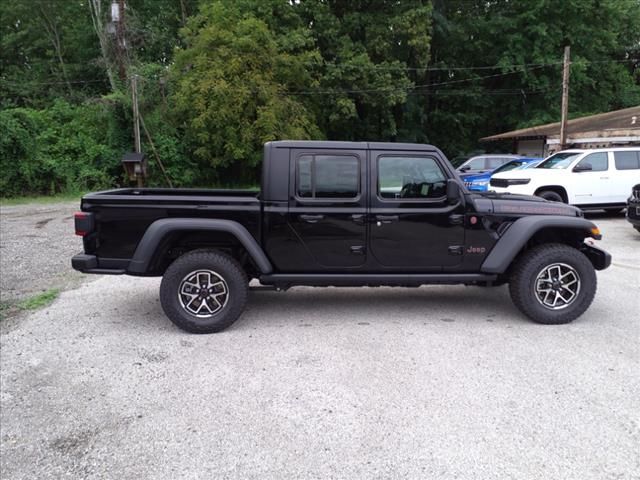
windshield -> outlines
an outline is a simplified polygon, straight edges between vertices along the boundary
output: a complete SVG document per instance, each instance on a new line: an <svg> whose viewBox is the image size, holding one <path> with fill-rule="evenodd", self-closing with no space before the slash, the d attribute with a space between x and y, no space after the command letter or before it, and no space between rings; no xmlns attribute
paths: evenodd
<svg viewBox="0 0 640 480"><path fill-rule="evenodd" d="M567 168L574 160L582 154L582 152L561 152L553 155L548 158L541 163L535 168L554 169L563 169Z"/></svg>
<svg viewBox="0 0 640 480"><path fill-rule="evenodd" d="M493 173L496 173L508 171L521 168L525 163L525 162L517 160L515 160L507 163L503 165L496 169Z"/></svg>

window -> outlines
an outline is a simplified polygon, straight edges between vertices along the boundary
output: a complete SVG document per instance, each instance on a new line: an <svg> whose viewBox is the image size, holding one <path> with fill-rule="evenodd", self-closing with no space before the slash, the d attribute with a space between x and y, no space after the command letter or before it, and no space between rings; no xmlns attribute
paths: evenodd
<svg viewBox="0 0 640 480"><path fill-rule="evenodd" d="M506 163L500 167L496 169L493 173L497 173L518 169L520 169L526 165L526 163L522 161L517 160L513 160Z"/></svg>
<svg viewBox="0 0 640 480"><path fill-rule="evenodd" d="M549 157L539 164L536 168L549 169L566 169L577 157L581 155L581 152L560 152L562 153L557 153Z"/></svg>
<svg viewBox="0 0 640 480"><path fill-rule="evenodd" d="M617 170L623 170L640 169L640 151L615 151L614 156L615 166Z"/></svg>
<svg viewBox="0 0 640 480"><path fill-rule="evenodd" d="M499 167L509 161L509 159L507 158L502 158L491 157L487 158L487 168L491 170L492 170Z"/></svg>
<svg viewBox="0 0 640 480"><path fill-rule="evenodd" d="M575 167L590 165L592 171L604 171L608 170L608 154L605 152L600 152L596 153L590 154L583 158Z"/></svg>
<svg viewBox="0 0 640 480"><path fill-rule="evenodd" d="M476 157L472 159L464 166L469 167L470 170L481 170L485 168L485 157Z"/></svg>
<svg viewBox="0 0 640 480"><path fill-rule="evenodd" d="M426 157L381 156L378 160L378 195L384 199L431 199L443 197L446 193L446 178L434 158Z"/></svg>
<svg viewBox="0 0 640 480"><path fill-rule="evenodd" d="M297 196L303 198L356 198L359 193L359 162L356 157L344 155L303 155L297 159Z"/></svg>

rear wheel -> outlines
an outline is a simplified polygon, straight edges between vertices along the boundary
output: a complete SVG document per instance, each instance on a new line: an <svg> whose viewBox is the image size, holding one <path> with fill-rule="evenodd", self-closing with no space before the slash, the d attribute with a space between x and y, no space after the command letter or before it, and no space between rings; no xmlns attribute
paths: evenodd
<svg viewBox="0 0 640 480"><path fill-rule="evenodd" d="M594 298L597 286L596 274L593 266L586 256L576 249L562 244L543 244L524 253L514 266L511 275L509 287L512 300L520 311L536 322L546 324L562 324L571 322L587 310Z"/></svg>
<svg viewBox="0 0 640 480"><path fill-rule="evenodd" d="M536 195L546 200L558 202L563 202L563 200L562 196L558 193L554 191L549 190L545 190L538 193Z"/></svg>
<svg viewBox="0 0 640 480"><path fill-rule="evenodd" d="M202 250L187 253L175 260L164 273L160 289L160 299L164 312L175 325L184 330L194 333L217 333L235 322L245 308L248 291L248 280L245 273L236 260L220 252Z"/></svg>

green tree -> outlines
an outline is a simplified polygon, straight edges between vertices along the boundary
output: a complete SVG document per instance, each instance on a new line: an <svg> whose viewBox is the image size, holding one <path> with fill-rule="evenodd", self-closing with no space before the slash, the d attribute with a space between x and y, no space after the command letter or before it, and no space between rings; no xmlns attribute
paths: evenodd
<svg viewBox="0 0 640 480"><path fill-rule="evenodd" d="M275 35L264 22L231 1L216 1L202 8L199 14L190 19L184 31L185 48L177 53L172 71L173 90L170 99L175 121L184 126L183 133L195 156L219 171L226 171L234 181L255 179L255 166L260 162L263 142L284 138L299 139L317 138L321 136L311 112L287 92L310 85L311 79L303 66L313 57L313 53L293 54L280 46Z"/></svg>
<svg viewBox="0 0 640 480"><path fill-rule="evenodd" d="M418 140L424 137L422 133L421 117L414 107L414 102L408 101L408 93L413 85L424 77L419 69L427 66L430 56L431 26L431 2L417 0L400 2L384 0L334 1L308 0L294 6L313 36L324 62L316 68L319 92L306 101L314 106L321 127L328 138L351 140L380 140L409 139Z"/></svg>
<svg viewBox="0 0 640 480"><path fill-rule="evenodd" d="M430 141L442 146L449 155L474 148L479 137L515 128L560 120L562 64L563 45L571 44L572 63L571 72L570 117L606 111L640 103L640 88L633 76L639 57L632 57L640 39L640 3L636 0L531 0L526 2L466 0L435 0L433 17L434 33L432 48L433 61L430 66L439 70L429 72L429 83L443 84L432 94L426 97L423 105L427 116ZM487 69L467 69L478 66L492 66Z"/></svg>
<svg viewBox="0 0 640 480"><path fill-rule="evenodd" d="M105 92L107 84L103 71L96 61L99 56L99 48L92 29L89 11L83 2L75 0L22 0L9 2L0 2L0 106L45 106L57 98L79 99Z"/></svg>

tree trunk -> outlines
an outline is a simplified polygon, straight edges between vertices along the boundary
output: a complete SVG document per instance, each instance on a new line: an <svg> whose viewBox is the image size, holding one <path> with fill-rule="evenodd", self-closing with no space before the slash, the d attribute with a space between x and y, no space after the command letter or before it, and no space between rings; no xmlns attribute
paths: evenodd
<svg viewBox="0 0 640 480"><path fill-rule="evenodd" d="M62 54L61 41L57 24L45 10L42 5L39 5L39 11L44 29L53 47L59 62L63 78L68 90L68 94L72 94L72 89L71 84L69 80Z"/></svg>
<svg viewBox="0 0 640 480"><path fill-rule="evenodd" d="M102 19L101 0L89 0L89 5L94 29L98 38L106 71L110 85L113 92L117 92L117 86L108 55L108 46Z"/></svg>

